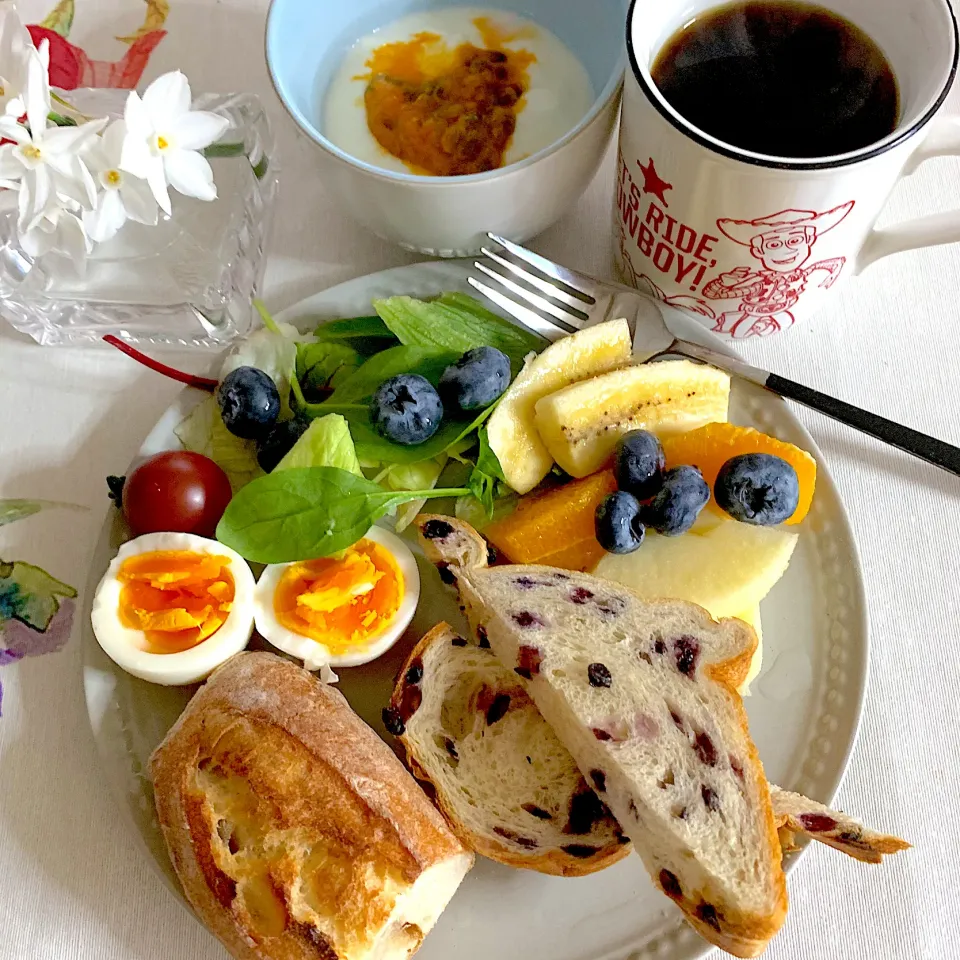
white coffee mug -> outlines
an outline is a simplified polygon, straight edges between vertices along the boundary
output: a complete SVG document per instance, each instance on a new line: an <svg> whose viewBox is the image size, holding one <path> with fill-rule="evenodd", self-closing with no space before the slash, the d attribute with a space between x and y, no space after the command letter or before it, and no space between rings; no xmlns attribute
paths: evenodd
<svg viewBox="0 0 960 960"><path fill-rule="evenodd" d="M935 214L879 230L873 226L895 183L931 157L960 154L960 117L937 116L958 68L958 27L947 0L819 0L861 28L881 47L895 73L900 88L900 119L894 131L878 142L848 153L816 159L769 156L730 146L692 125L668 104L651 79L651 64L676 29L717 4L716 0L693 0L655 4L633 0L627 23L628 68L623 100L616 189L617 266L623 280L691 313L718 334L738 339L774 334L813 313L841 279L858 273L880 258L899 251L960 240L960 211ZM751 109L741 102L730 109Z"/></svg>

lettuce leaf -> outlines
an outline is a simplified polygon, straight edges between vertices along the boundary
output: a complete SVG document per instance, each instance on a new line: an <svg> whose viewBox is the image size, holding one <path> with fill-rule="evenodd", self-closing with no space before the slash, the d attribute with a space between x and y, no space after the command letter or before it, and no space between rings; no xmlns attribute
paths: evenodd
<svg viewBox="0 0 960 960"><path fill-rule="evenodd" d="M229 432L223 424L215 397L210 396L197 405L193 410L174 430L184 449L203 454L219 465L228 476L234 493L263 473L257 462L254 442L240 439Z"/></svg>
<svg viewBox="0 0 960 960"><path fill-rule="evenodd" d="M499 349L509 357L513 374L519 372L525 358L531 351L538 352L545 347L546 341L529 331L511 323L488 310L480 303L465 294L448 293L435 300L427 302L407 296L399 296L374 301L373 306L385 324L403 344L451 353L458 357L470 349L486 345Z"/></svg>
<svg viewBox="0 0 960 960"><path fill-rule="evenodd" d="M329 414L313 421L291 450L285 456L275 468L275 471L300 467L337 467L359 476L363 476L348 424L344 417L336 414Z"/></svg>

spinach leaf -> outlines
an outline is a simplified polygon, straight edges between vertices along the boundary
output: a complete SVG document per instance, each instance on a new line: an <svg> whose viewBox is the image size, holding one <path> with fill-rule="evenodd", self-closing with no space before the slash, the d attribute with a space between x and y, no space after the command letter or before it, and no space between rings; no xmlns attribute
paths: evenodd
<svg viewBox="0 0 960 960"><path fill-rule="evenodd" d="M368 409L345 410L343 414L350 423L359 458L364 462L375 461L385 463L408 464L422 460L431 459L450 449L459 449L459 445L485 421L495 407L491 406L471 421L461 417L446 417L437 432L429 439L421 444L406 446L393 443L379 435L371 423Z"/></svg>
<svg viewBox="0 0 960 960"><path fill-rule="evenodd" d="M314 332L314 336L318 341L329 342L345 342L364 354L375 353L397 343L397 339L379 316L369 316L345 319L333 320L319 324Z"/></svg>
<svg viewBox="0 0 960 960"><path fill-rule="evenodd" d="M481 428L479 432L479 450L476 462L467 483L468 488L482 505L488 517L493 517L496 501L506 483L501 466L495 453L490 449L486 428Z"/></svg>
<svg viewBox="0 0 960 960"><path fill-rule="evenodd" d="M339 404L352 404L369 400L382 382L394 376L405 373L421 375L436 386L444 369L458 358L456 354L418 346L398 346L384 350L367 360L358 370L339 385L332 396L320 406L326 407L325 412L341 412L333 409Z"/></svg>
<svg viewBox="0 0 960 960"><path fill-rule="evenodd" d="M411 500L458 496L467 492L461 488L412 491L388 491L371 481L341 469L330 467L308 467L275 472L251 482L233 497L217 527L217 539L252 562L279 563L312 559L330 555L348 547L363 537L369 528L390 509Z"/></svg>
<svg viewBox="0 0 960 960"><path fill-rule="evenodd" d="M296 372L302 387L317 390L335 388L354 373L361 365L363 360L360 354L348 344L333 342L297 343Z"/></svg>
<svg viewBox="0 0 960 960"><path fill-rule="evenodd" d="M374 301L373 306L386 325L404 345L430 348L437 351L447 351L459 357L469 349L486 345L499 349L510 358L513 375L519 371L527 354L543 349L547 343L538 336L507 321L486 309L481 303L464 294L444 294L437 300L426 302L405 295Z"/></svg>

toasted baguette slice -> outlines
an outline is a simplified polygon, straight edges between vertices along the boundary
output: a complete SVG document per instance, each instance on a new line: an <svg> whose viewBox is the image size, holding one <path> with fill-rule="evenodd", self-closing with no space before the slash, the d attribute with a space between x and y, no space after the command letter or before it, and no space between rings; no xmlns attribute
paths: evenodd
<svg viewBox="0 0 960 960"><path fill-rule="evenodd" d="M910 848L910 844L895 836L881 834L867 828L851 817L801 795L771 785L771 797L782 846L786 853L796 849L795 834L802 834L836 849L859 861L876 864L882 862L883 856L897 853Z"/></svg>
<svg viewBox="0 0 960 960"><path fill-rule="evenodd" d="M569 754L535 708L519 677L503 668L490 649L466 641L443 622L419 640L401 672L391 702L394 729L402 729L399 739L406 751L409 767L416 777L433 785L436 803L462 841L477 852L508 865L560 876L583 876L608 866L629 853L629 843L613 816L584 779ZM419 707L410 715L409 708L420 699Z"/></svg>
<svg viewBox="0 0 960 960"><path fill-rule="evenodd" d="M160 824L185 895L201 919L238 960L405 960L415 952L458 887L473 860L387 745L352 711L341 694L292 663L266 653L241 653L220 667L194 697L152 757L150 766Z"/></svg>
<svg viewBox="0 0 960 960"><path fill-rule="evenodd" d="M752 957L760 954L785 920L787 901L780 846L766 778L748 731L745 710L736 689L745 678L757 640L751 629L739 620L714 621L704 609L681 601L644 602L627 589L592 576L538 566L486 566L486 544L472 528L458 521L430 516L420 518L421 539L431 560L448 564L471 624L480 638L487 639L500 661L526 680L531 698L586 777L600 772L606 785L604 798L658 885L682 910L706 940L739 957Z"/></svg>
<svg viewBox="0 0 960 960"><path fill-rule="evenodd" d="M586 782L573 760L526 693L518 676L501 665L491 650L460 636L443 622L424 636L411 652L398 678L391 704L393 726L420 697L420 706L409 716L399 739L405 749L409 767L420 780L432 786L436 802L456 834L474 851L504 864L565 876L579 876L602 869L625 856L631 848L603 803L591 804L582 797ZM868 830L846 816L802 796L770 785L772 806L784 852L796 851L796 832L829 845L860 860L879 863L882 855L908 848L904 841ZM602 800L606 787L605 780L595 777L591 786ZM419 687L419 694L406 692Z"/></svg>

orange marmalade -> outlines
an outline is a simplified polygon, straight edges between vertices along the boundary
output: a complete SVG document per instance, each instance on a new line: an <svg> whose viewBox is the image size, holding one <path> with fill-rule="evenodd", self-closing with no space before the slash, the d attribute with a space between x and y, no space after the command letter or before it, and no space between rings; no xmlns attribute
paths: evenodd
<svg viewBox="0 0 960 960"><path fill-rule="evenodd" d="M440 176L475 174L502 167L530 83L528 68L537 58L527 50L507 48L506 44L529 38L529 27L507 33L486 16L472 20L481 35L483 48L465 42L451 49L439 34L420 31L409 40L384 44L374 50L366 65L369 69L364 99L368 128L382 148L405 163L415 173Z"/></svg>

